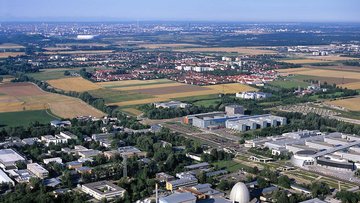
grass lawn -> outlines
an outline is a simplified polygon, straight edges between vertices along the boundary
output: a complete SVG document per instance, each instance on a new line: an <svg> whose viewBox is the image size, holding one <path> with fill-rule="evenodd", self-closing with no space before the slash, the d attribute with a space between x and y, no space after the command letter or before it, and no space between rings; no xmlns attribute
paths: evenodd
<svg viewBox="0 0 360 203"><path fill-rule="evenodd" d="M269 84L273 86L287 89L298 88L300 86L301 88L305 88L310 85L309 84L309 83L301 81L291 80L275 80L277 81L273 81L269 83Z"/></svg>
<svg viewBox="0 0 360 203"><path fill-rule="evenodd" d="M144 99L153 98L153 96L151 95L146 94L142 94L134 92L123 91L108 89L98 89L100 90L95 90L89 91L90 94L95 97L104 99L106 103L113 103L127 101L137 100Z"/></svg>
<svg viewBox="0 0 360 203"><path fill-rule="evenodd" d="M58 119L58 118L47 113L47 110L34 110L30 111L12 112L0 113L0 127L6 127L23 126L27 126L32 122L39 121L37 122L44 123L48 123L53 120Z"/></svg>
<svg viewBox="0 0 360 203"><path fill-rule="evenodd" d="M196 106L201 106L208 107L212 105L212 106L216 106L221 101L220 97L219 99L214 99L204 100L198 101L194 103Z"/></svg>
<svg viewBox="0 0 360 203"><path fill-rule="evenodd" d="M218 167L222 169L224 169L230 172L235 172L243 168L250 168L250 167L237 162L230 160L226 160L228 161L220 161L212 163L213 165Z"/></svg>
<svg viewBox="0 0 360 203"><path fill-rule="evenodd" d="M51 80L64 78L68 76L65 76L64 74L65 70L56 70L52 71L42 71L37 73L33 73L27 74L29 76L34 78L35 79L43 81L47 80Z"/></svg>

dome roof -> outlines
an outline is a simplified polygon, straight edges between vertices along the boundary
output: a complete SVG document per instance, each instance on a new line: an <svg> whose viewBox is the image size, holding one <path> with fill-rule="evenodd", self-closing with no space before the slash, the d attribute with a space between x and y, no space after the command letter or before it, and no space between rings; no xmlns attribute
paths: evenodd
<svg viewBox="0 0 360 203"><path fill-rule="evenodd" d="M241 182L237 182L233 187L230 193L230 200L239 203L249 203L250 199L250 196L249 191L245 184Z"/></svg>

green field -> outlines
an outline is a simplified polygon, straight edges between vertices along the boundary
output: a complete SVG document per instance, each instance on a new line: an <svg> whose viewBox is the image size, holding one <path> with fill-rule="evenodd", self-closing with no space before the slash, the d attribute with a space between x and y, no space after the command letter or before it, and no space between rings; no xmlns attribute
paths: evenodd
<svg viewBox="0 0 360 203"><path fill-rule="evenodd" d="M65 70L61 69L63 70L58 70L46 71L48 70L37 72L39 73L34 73L26 74L31 77L32 77L37 80L45 81L46 80L50 80L59 79L67 77L67 76L64 75ZM70 72L73 72L74 70L69 69Z"/></svg>
<svg viewBox="0 0 360 203"><path fill-rule="evenodd" d="M0 127L12 127L21 125L22 126L27 126L32 122L39 121L37 122L44 123L48 123L53 120L58 119L57 117L51 115L51 113L48 113L47 110L35 110L31 111L13 112L0 113Z"/></svg>
<svg viewBox="0 0 360 203"><path fill-rule="evenodd" d="M293 80L277 80L273 81L269 83L271 86L275 86L276 87L288 89L297 88L300 86L301 88L305 88L310 85L309 84L309 83L301 81Z"/></svg>
<svg viewBox="0 0 360 203"><path fill-rule="evenodd" d="M218 105L221 101L220 97L219 99L217 99L203 100L195 102L194 105L198 106L202 106L207 107L212 106L210 105L214 106Z"/></svg>
<svg viewBox="0 0 360 203"><path fill-rule="evenodd" d="M131 84L115 85L107 85L103 87L106 88L118 88L127 87L142 86L155 85L159 84L163 84L176 83L176 82L166 79L159 79L155 82L143 83L135 84Z"/></svg>
<svg viewBox="0 0 360 203"><path fill-rule="evenodd" d="M105 101L105 103L113 103L127 101L143 99L152 98L154 97L152 95L136 93L136 92L123 91L108 89L98 89L100 90L95 90L89 91L90 94L95 97L99 98L103 98Z"/></svg>
<svg viewBox="0 0 360 203"><path fill-rule="evenodd" d="M235 172L241 169L246 168L250 168L250 167L234 161L230 160L226 161L220 161L212 163L215 167L216 166L221 169L224 169L230 172Z"/></svg>

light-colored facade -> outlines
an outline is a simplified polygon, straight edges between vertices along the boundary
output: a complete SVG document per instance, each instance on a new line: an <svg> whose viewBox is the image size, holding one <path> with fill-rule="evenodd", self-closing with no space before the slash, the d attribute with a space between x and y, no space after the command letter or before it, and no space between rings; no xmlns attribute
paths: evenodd
<svg viewBox="0 0 360 203"><path fill-rule="evenodd" d="M102 199L111 200L117 198L121 198L123 197L126 190L108 181L101 181L97 182L85 184L82 185L81 188L83 192L92 196L98 200L104 200Z"/></svg>
<svg viewBox="0 0 360 203"><path fill-rule="evenodd" d="M30 163L32 164L27 164L27 169L38 177L38 178L43 179L47 177L48 177L49 173L49 171L48 171L40 165L37 163Z"/></svg>

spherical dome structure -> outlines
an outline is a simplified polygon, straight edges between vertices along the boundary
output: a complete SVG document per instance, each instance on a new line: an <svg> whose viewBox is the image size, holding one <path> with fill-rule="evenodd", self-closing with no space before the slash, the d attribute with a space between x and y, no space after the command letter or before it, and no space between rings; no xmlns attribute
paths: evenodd
<svg viewBox="0 0 360 203"><path fill-rule="evenodd" d="M233 187L230 193L230 200L237 203L249 203L250 199L250 196L249 191L245 184L241 182L237 182Z"/></svg>

